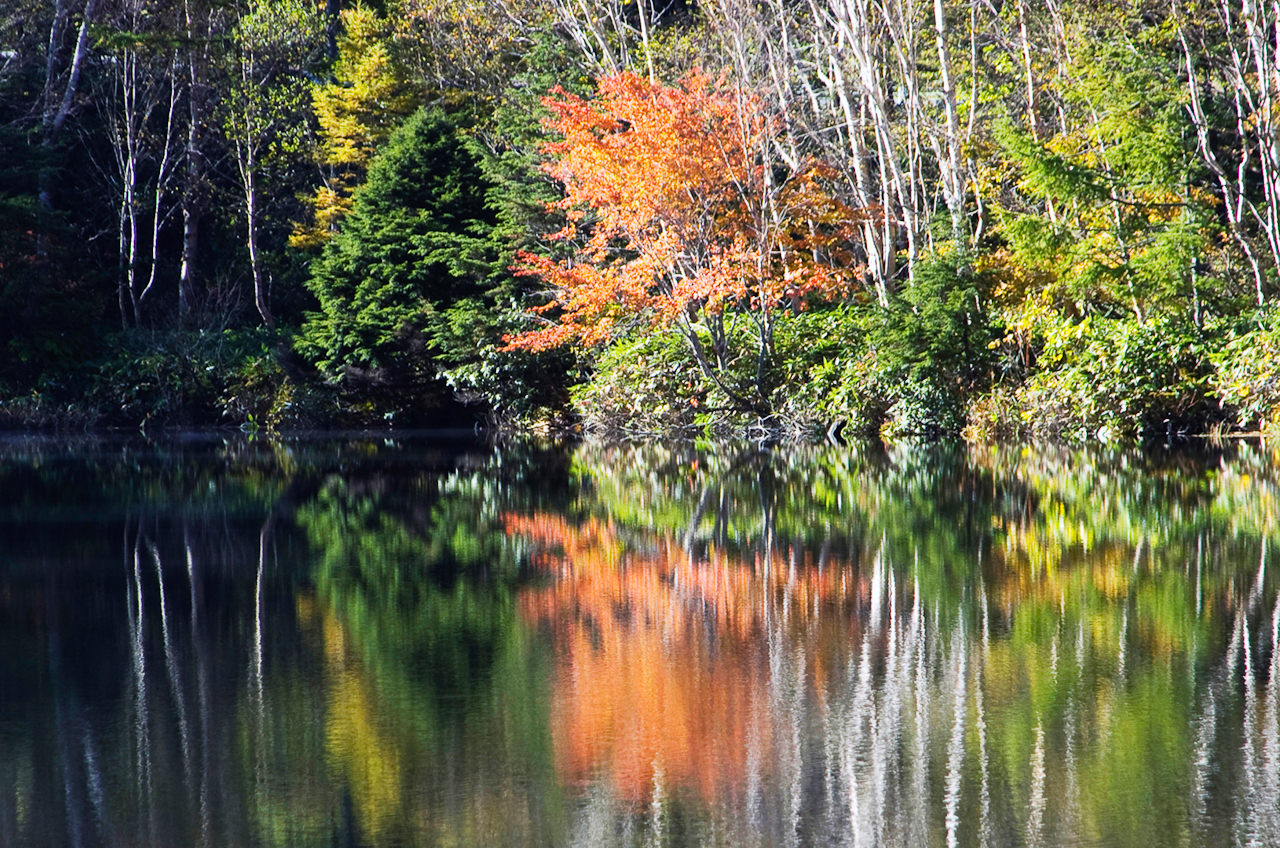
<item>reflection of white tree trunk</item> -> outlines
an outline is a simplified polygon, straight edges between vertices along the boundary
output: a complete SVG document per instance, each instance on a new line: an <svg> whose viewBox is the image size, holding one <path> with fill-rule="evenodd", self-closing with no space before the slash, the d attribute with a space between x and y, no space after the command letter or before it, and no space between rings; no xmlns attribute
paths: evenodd
<svg viewBox="0 0 1280 848"><path fill-rule="evenodd" d="M1273 789L1275 778L1268 770L1274 771L1275 757L1268 758L1266 739L1273 731L1261 729L1266 723L1274 724L1274 716L1269 716L1268 700L1259 695L1249 619L1259 606L1264 594L1268 551L1265 538L1260 547L1259 565L1254 584L1237 616L1236 634L1233 649L1237 643L1244 695L1241 752L1241 800L1237 810L1235 834L1240 844L1247 845L1273 844L1278 834L1273 833L1268 840L1268 831L1275 823L1276 813L1268 808L1280 801ZM1273 615L1273 634L1280 611L1279 605ZM1268 684L1268 696L1275 685L1274 674ZM1228 668L1235 670L1237 660L1233 660ZM1273 671L1275 663L1273 646Z"/></svg>
<svg viewBox="0 0 1280 848"><path fill-rule="evenodd" d="M1202 836L1208 837L1212 823L1211 799L1213 779L1220 769L1215 757L1218 746L1218 727L1219 715L1230 698L1236 682L1236 672L1244 645L1243 641L1245 613L1243 609L1238 609L1231 628L1232 637L1221 664L1209 677L1197 712L1195 749L1196 759L1192 772L1191 788L1193 793L1191 804L1194 826L1199 826Z"/></svg>
<svg viewBox="0 0 1280 848"><path fill-rule="evenodd" d="M188 530L184 525L184 539L190 595L191 621L191 636L195 661L197 694L200 726L199 749L202 755L201 767L199 771L199 787L200 847L205 848L212 844L212 816L210 806L210 771L215 766L211 755L212 741L208 668L206 663L203 633L203 621L199 613L201 607L195 574L196 564Z"/></svg>
<svg viewBox="0 0 1280 848"><path fill-rule="evenodd" d="M1203 611L1203 596L1202 581L1203 559L1203 533L1197 538L1196 579L1195 587L1196 605L1196 617L1201 616Z"/></svg>
<svg viewBox="0 0 1280 848"><path fill-rule="evenodd" d="M806 771L803 755L806 681L805 677L806 659L802 646L797 646L792 655L788 657L790 678L787 682L787 695L786 708L780 717L782 722L782 738L788 755L785 759L786 766L782 784L785 788L786 810L788 817L784 844L790 847L799 844L800 829L803 812L803 783Z"/></svg>
<svg viewBox="0 0 1280 848"><path fill-rule="evenodd" d="M850 669L850 678L854 682L852 701L843 722L841 751L842 757L840 772L843 776L848 798L848 812L855 845L873 845L878 839L873 819L876 806L874 799L875 784L872 780L871 799L863 799L863 776L858 768L861 748L865 745L866 735L865 728L871 726L872 690L869 643L864 640L860 659L856 667Z"/></svg>
<svg viewBox="0 0 1280 848"><path fill-rule="evenodd" d="M267 548L271 524L269 520L260 532L258 565L255 586L254 625L254 640L250 671L249 696L254 727L253 735L255 746L254 769L258 800L266 802L266 725L263 668L264 612L263 589Z"/></svg>
<svg viewBox="0 0 1280 848"><path fill-rule="evenodd" d="M980 665L975 675L975 706L979 751L980 816L979 821L979 846L991 845L991 803L990 770L986 719L985 712L985 678L990 656L990 623L986 585L979 583L982 628Z"/></svg>
<svg viewBox="0 0 1280 848"><path fill-rule="evenodd" d="M117 842L110 828L110 811L107 807L102 771L91 724L87 720L83 722L81 742L83 750L86 783L90 801L97 821L105 833L107 844L112 845Z"/></svg>
<svg viewBox="0 0 1280 848"><path fill-rule="evenodd" d="M967 639L958 620L952 637L951 648L954 655L952 680L953 696L953 723L947 758L946 791L944 801L946 812L945 818L948 848L958 848L959 843L958 832L960 821L960 805L964 758L964 740L966 728L967 708Z"/></svg>
<svg viewBox="0 0 1280 848"><path fill-rule="evenodd" d="M1260 834L1263 844L1280 845L1280 646L1280 597L1273 608L1271 640L1272 655L1264 710L1257 723L1262 726L1262 785L1260 789Z"/></svg>
<svg viewBox="0 0 1280 848"><path fill-rule="evenodd" d="M257 573L255 584L255 608L253 666L252 670L253 680L253 689L255 698L260 699L262 694L263 680L263 639L264 617L262 592L265 567L267 536L267 531L265 527L260 535L259 555Z"/></svg>
<svg viewBox="0 0 1280 848"><path fill-rule="evenodd" d="M1077 828L1081 824L1077 753L1076 747L1081 708L1080 702L1081 696L1078 690L1079 683L1082 679L1080 664L1077 660L1077 669L1076 686L1068 693L1064 719L1064 727L1063 731L1065 751L1063 757L1063 764L1066 775L1065 814L1067 832L1078 832Z"/></svg>
<svg viewBox="0 0 1280 848"><path fill-rule="evenodd" d="M72 848L80 848L84 843L86 829L78 775L74 767L77 759L72 749L75 740L71 725L74 711L64 678L62 659L59 612L54 603L54 592L51 586L46 589L45 612L48 629L48 662L53 685L54 728L60 762L67 837Z"/></svg>
<svg viewBox="0 0 1280 848"><path fill-rule="evenodd" d="M1243 845L1262 845L1255 838L1259 832L1258 811L1259 805L1257 740L1254 728L1258 708L1256 687L1248 619L1246 615L1241 621L1241 636L1243 660L1244 716L1242 751L1242 767L1243 781L1241 805L1238 817L1240 821L1236 831Z"/></svg>
<svg viewBox="0 0 1280 848"><path fill-rule="evenodd" d="M931 698L927 657L937 653L931 650L933 639L932 629L925 627L924 618L920 615L919 622L920 631L915 653L915 677L911 692L912 707L915 721L915 735L912 761L907 766L911 774L911 782L907 794L907 803L901 815L905 818L903 830L909 845L926 845L928 835L921 814L929 806L928 768L929 754L928 744L931 731L929 709Z"/></svg>
<svg viewBox="0 0 1280 848"><path fill-rule="evenodd" d="M1036 740L1031 761L1031 782L1027 823L1026 844L1031 848L1035 848L1044 844L1044 832L1046 805L1046 762L1045 735L1042 723L1036 723Z"/></svg>
<svg viewBox="0 0 1280 848"><path fill-rule="evenodd" d="M1216 687L1209 685L1204 693L1194 726L1194 760L1191 772L1191 824L1193 834L1207 833L1209 822L1209 800L1212 778L1216 769L1214 757L1217 723L1217 708Z"/></svg>
<svg viewBox="0 0 1280 848"><path fill-rule="evenodd" d="M169 620L167 600L164 585L162 563L159 551L155 544L149 544L148 548L154 562L160 606L163 645L165 654L165 665L178 721L185 784L190 787L193 775L191 756L190 731L178 657L174 651L172 631Z"/></svg>
<svg viewBox="0 0 1280 848"><path fill-rule="evenodd" d="M661 848L665 843L665 811L666 781L661 764L655 761L653 765L652 793L645 844L654 848Z"/></svg>
<svg viewBox="0 0 1280 848"><path fill-rule="evenodd" d="M1129 625L1129 617L1128 600L1126 600L1123 612L1119 638L1119 644L1115 684L1118 689L1122 689L1125 681L1127 661L1127 648Z"/></svg>
<svg viewBox="0 0 1280 848"><path fill-rule="evenodd" d="M878 632L881 626L883 598L884 570L884 551L885 541L882 537L881 546L874 559L871 584L870 626L873 632Z"/></svg>
<svg viewBox="0 0 1280 848"><path fill-rule="evenodd" d="M132 562L131 581L128 588L131 646L131 661L133 685L133 723L135 780L141 805L148 821L148 832L154 837L154 816L151 741L151 717L149 712L145 642L145 610L141 576L142 542L142 531L139 525L132 547Z"/></svg>

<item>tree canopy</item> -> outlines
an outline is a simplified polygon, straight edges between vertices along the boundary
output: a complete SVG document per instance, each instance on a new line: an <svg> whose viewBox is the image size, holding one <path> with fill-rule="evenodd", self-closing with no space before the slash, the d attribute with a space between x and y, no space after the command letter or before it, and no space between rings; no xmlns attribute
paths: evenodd
<svg viewBox="0 0 1280 848"><path fill-rule="evenodd" d="M823 185L832 173L809 159L792 169L775 168L768 154L776 131L757 98L723 88L702 74L690 74L677 88L654 84L631 72L600 79L596 98L590 100L560 91L543 102L553 113L547 125L564 140L549 143L547 171L564 185L569 224L555 239L585 238L576 256L558 261L526 252L519 272L539 275L553 285L552 301L539 311L557 313L554 323L514 338L515 345L538 350L576 338L590 344L609 340L619 323L647 322L676 325L708 377L722 384L729 340L724 326L725 312L749 316L756 324L759 356L770 355L773 311L809 295L838 296L848 291L859 276L852 255L852 226L860 214L841 203ZM752 396L728 387L730 397L747 408L763 407L769 401L761 385Z"/></svg>

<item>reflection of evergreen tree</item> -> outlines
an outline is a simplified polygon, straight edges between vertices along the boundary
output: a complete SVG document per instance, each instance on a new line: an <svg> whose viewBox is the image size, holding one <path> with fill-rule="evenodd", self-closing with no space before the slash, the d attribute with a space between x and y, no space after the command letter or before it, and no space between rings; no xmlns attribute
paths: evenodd
<svg viewBox="0 0 1280 848"><path fill-rule="evenodd" d="M533 802L501 789L513 772L546 774L551 765L546 722L544 664L532 638L516 614L514 599L522 576L523 554L503 532L502 510L544 496L531 488L531 481L554 482L557 452L515 451L474 466L436 472L377 468L331 476L295 516L314 549L310 578L323 619L324 643L329 646L331 726L327 756L351 783L356 816L369 828L390 810L406 820L422 819L411 808L434 809L440 798L497 793L478 823L448 822L462 844L486 844L482 832L508 818L529 815L507 806ZM546 827L556 820L554 793L551 809L536 812ZM413 842L424 837L401 834Z"/></svg>

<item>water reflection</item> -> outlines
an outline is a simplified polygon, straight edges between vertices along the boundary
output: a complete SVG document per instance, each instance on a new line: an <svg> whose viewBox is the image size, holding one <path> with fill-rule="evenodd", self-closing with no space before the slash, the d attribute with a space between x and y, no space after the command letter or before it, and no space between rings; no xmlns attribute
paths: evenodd
<svg viewBox="0 0 1280 848"><path fill-rule="evenodd" d="M1010 451L724 450L503 448L467 443L350 440L282 443L224 442L0 445L0 844L11 845L1132 845L1280 844L1280 602L1276 576L1276 458L1248 447L1212 458Z"/></svg>
<svg viewBox="0 0 1280 848"><path fill-rule="evenodd" d="M611 520L572 524L552 515L508 519L509 528L552 552L539 563L555 582L524 597L523 611L556 639L557 673L551 702L559 775L586 790L595 820L611 811L617 832L660 838L667 817L699 842L860 845L1267 844L1278 841L1275 749L1262 753L1277 731L1272 680L1275 594L1265 536L1252 543L1219 535L1221 520L1263 523L1265 515L1221 515L1213 507L1240 478L1226 471L1189 510L1183 480L1166 481L1178 510L1161 511L1168 499L1123 490L1102 492L1097 522L1086 511L1114 467L1102 462L1067 491L1040 466L946 465L946 460L826 453L797 468L793 456L746 464L652 449L580 454L579 467ZM598 825L580 832L594 845L603 831Z"/></svg>

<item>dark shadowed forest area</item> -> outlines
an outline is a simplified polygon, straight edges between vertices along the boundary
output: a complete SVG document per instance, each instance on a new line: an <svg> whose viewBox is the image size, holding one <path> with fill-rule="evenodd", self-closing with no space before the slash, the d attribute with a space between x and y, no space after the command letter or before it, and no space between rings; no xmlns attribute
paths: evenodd
<svg viewBox="0 0 1280 848"><path fill-rule="evenodd" d="M575 428L622 435L849 434L1060 440L1155 438L1280 429L1280 51L1276 4L1231 0L444 0L10 0L0 8L0 428L222 426L277 430L358 425Z"/></svg>

